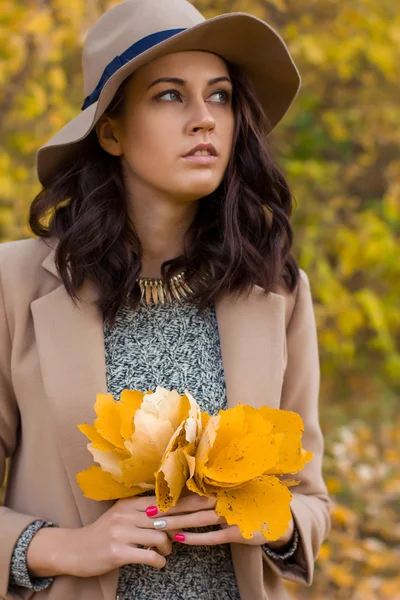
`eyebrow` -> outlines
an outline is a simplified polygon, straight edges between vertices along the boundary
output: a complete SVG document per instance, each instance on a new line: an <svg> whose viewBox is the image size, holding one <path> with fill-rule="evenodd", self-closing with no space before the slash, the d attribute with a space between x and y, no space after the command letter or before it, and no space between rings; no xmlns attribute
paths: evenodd
<svg viewBox="0 0 400 600"><path fill-rule="evenodd" d="M174 77L163 77L155 80L148 86L147 90L157 84L161 82L166 82L184 86L188 83L186 80L180 78ZM215 84L219 82L226 81L232 84L230 78L226 76L217 77L212 79L208 81L207 85L210 86Z"/></svg>

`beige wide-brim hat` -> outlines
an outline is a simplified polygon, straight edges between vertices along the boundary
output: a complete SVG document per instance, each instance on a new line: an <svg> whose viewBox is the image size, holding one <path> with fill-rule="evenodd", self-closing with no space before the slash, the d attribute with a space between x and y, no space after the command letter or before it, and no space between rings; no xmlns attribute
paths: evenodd
<svg viewBox="0 0 400 600"><path fill-rule="evenodd" d="M36 160L39 181L44 185L49 182L56 168L75 154L80 144L91 131L112 100L121 83L135 70L154 59L175 52L193 50L209 51L240 67L252 81L270 124L269 133L283 117L296 97L301 83L300 75L285 43L278 33L263 20L245 13L228 13L207 20L188 0L125 0L102 15L89 32L84 43L82 58L85 100L81 112L61 129L38 150Z"/></svg>

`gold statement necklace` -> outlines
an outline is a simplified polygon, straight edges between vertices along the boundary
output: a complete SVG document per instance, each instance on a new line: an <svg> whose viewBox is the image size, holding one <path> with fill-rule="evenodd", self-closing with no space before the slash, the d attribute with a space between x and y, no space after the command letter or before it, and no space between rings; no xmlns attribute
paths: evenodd
<svg viewBox="0 0 400 600"><path fill-rule="evenodd" d="M141 293L141 300L149 306L152 302L156 305L160 304L164 305L166 302L171 303L174 298L179 302L189 299L190 296L194 294L194 288L185 280L185 270L178 274L169 280L170 291L166 282L162 279L140 277L136 279L140 287ZM193 279L195 283L204 283L205 279L204 275L195 275Z"/></svg>

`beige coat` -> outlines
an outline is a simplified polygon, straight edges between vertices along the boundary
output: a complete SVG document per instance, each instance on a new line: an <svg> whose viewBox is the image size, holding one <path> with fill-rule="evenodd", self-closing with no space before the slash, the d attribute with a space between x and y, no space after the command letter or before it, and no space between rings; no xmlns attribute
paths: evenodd
<svg viewBox="0 0 400 600"><path fill-rule="evenodd" d="M76 528L90 524L111 506L111 502L96 502L84 498L75 478L76 474L93 464L84 437L77 428L77 423L92 422L96 393L106 392L105 363L102 316L91 301L97 296L93 285L86 284L82 293L79 308L75 308L57 274L54 261L54 250L47 246L57 240L28 239L0 244L0 483L4 476L6 457L12 457L4 508L0 506L0 598L50 600L115 600L118 569L103 576L83 579L60 575L46 591L36 593L20 588L18 594L7 593L10 559L16 541L24 528L36 518L56 521L61 527ZM226 295L216 302L216 308L229 407L240 401L257 406L263 405L297 411L304 420L303 446L315 455L301 472L302 484L294 488L291 510L300 530L301 544L296 554L296 563L288 568L267 558L259 547L231 544L235 572L243 600L285 600L289 598L281 578L311 585L315 561L321 545L329 530L331 504L321 472L321 463L324 445L318 418L318 402L320 375L316 329L308 277L302 270L300 284L292 295L280 286L266 297L261 296L261 288L255 286L249 297L235 302Z"/></svg>

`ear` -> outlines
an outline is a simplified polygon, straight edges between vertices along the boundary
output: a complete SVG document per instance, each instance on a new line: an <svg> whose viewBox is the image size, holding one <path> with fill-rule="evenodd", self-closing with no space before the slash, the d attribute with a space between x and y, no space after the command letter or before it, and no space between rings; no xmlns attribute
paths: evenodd
<svg viewBox="0 0 400 600"><path fill-rule="evenodd" d="M110 118L106 115L102 115L102 116L96 124L95 128L99 143L104 150L114 156L122 156L122 148L118 138L117 128L115 122L112 122Z"/></svg>

